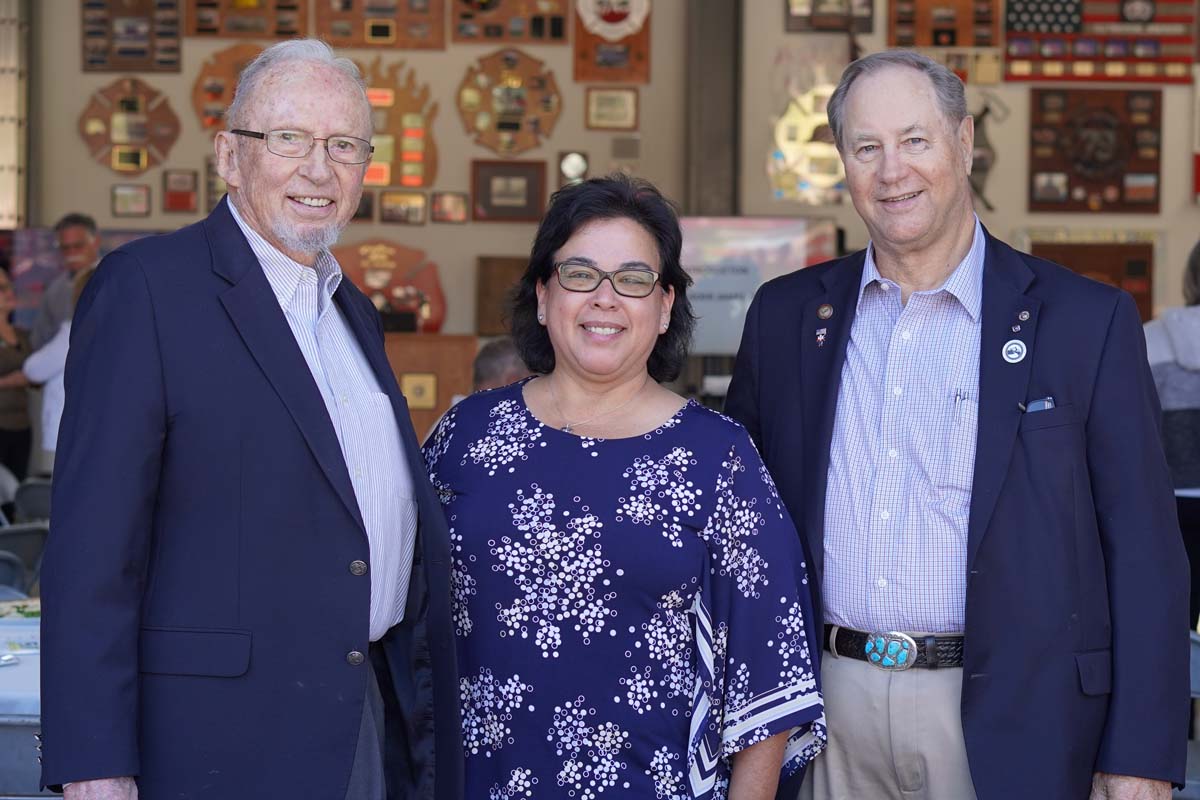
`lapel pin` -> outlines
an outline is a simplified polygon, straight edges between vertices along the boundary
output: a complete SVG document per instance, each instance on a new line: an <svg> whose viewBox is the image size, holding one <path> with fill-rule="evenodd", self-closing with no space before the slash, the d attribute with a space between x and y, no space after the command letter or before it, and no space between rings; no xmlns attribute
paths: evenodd
<svg viewBox="0 0 1200 800"><path fill-rule="evenodd" d="M1012 339L1005 343L1002 352L1003 357L1005 361L1011 364L1015 364L1021 362L1025 357L1027 353L1027 347L1024 342L1018 339Z"/></svg>
<svg viewBox="0 0 1200 800"><path fill-rule="evenodd" d="M1030 312L1027 310L1022 310L1018 315L1019 321L1024 322L1028 321L1030 318Z"/></svg>
<svg viewBox="0 0 1200 800"><path fill-rule="evenodd" d="M816 330L816 341L818 347L822 347L825 342L827 332L827 328L821 328Z"/></svg>
<svg viewBox="0 0 1200 800"><path fill-rule="evenodd" d="M833 314L833 306L827 303L826 304L822 304L818 307L817 312L818 317L823 320L827 320L831 318Z"/></svg>

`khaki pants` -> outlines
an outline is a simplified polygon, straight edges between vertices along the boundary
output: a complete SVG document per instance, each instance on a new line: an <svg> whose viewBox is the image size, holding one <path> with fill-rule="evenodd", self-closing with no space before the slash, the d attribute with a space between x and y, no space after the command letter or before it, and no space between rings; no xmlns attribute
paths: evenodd
<svg viewBox="0 0 1200 800"><path fill-rule="evenodd" d="M901 672L887 672L861 661L824 652L821 667L822 686L829 737L827 750L815 759L799 795L799 800L976 800L968 768L960 714L962 668L912 669Z"/></svg>

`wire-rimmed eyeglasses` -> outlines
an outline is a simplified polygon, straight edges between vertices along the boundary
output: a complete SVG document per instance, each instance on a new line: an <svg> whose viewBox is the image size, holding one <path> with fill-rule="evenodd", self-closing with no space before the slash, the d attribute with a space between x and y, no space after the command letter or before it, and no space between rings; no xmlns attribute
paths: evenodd
<svg viewBox="0 0 1200 800"><path fill-rule="evenodd" d="M576 262L565 262L555 265L560 286L568 291L585 293L595 291L605 279L609 280L615 292L623 296L634 298L642 298L651 294L660 276L651 270L639 268L623 268L611 272L602 270L596 267Z"/></svg>
<svg viewBox="0 0 1200 800"><path fill-rule="evenodd" d="M265 140L268 151L279 156L289 158L303 158L308 156L317 141L323 142L328 157L335 162L350 165L362 164L370 159L374 149L370 142L356 137L341 135L326 137L316 137L306 131L290 130L273 130L266 133L233 128L230 133L242 136Z"/></svg>

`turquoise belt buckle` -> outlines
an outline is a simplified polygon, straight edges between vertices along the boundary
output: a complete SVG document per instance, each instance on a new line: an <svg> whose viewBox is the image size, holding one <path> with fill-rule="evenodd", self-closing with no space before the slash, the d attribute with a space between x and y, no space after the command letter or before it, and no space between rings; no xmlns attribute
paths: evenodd
<svg viewBox="0 0 1200 800"><path fill-rule="evenodd" d="M902 671L911 668L917 659L917 643L912 637L902 632L890 631L892 632L874 632L870 634L864 649L868 662L884 671Z"/></svg>

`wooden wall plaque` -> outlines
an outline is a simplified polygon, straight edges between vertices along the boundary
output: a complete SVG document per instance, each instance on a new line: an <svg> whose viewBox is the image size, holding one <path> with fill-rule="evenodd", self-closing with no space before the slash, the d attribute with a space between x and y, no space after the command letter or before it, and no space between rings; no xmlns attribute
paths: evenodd
<svg viewBox="0 0 1200 800"><path fill-rule="evenodd" d="M999 6L996 0L889 0L888 44L893 47L948 47L952 48L975 47L996 47L999 43Z"/></svg>
<svg viewBox="0 0 1200 800"><path fill-rule="evenodd" d="M523 0L447 0L452 8L452 41L457 42L522 44L523 43L566 44L570 11L569 0L540 0L534 3Z"/></svg>
<svg viewBox="0 0 1200 800"><path fill-rule="evenodd" d="M1031 93L1029 180L1029 210L1157 214L1160 206L1160 179L1162 90L1106 90L1036 89Z"/></svg>
<svg viewBox="0 0 1200 800"><path fill-rule="evenodd" d="M790 32L804 32L815 31L868 33L873 31L874 25L873 1L869 0L783 0L785 16L785 31Z"/></svg>
<svg viewBox="0 0 1200 800"><path fill-rule="evenodd" d="M650 75L650 26L651 0L627 0L617 4L609 0L575 0L574 80L578 82L648 83Z"/></svg>
<svg viewBox="0 0 1200 800"><path fill-rule="evenodd" d="M308 0L188 0L188 10L186 31L188 36L222 38L288 39L306 36L308 32ZM327 4L331 0L321 0Z"/></svg>
<svg viewBox="0 0 1200 800"><path fill-rule="evenodd" d="M477 260L476 273L476 333L481 336L509 335L510 331L508 313L510 296L530 263L527 256L478 256Z"/></svg>
<svg viewBox="0 0 1200 800"><path fill-rule="evenodd" d="M366 186L401 186L409 188L431 187L438 176L438 150L431 130L438 108L428 84L418 84L414 70L404 71L404 61L384 65L380 55L368 64L358 63L368 85L367 94L371 104L374 129L372 140L375 151L364 180Z"/></svg>
<svg viewBox="0 0 1200 800"><path fill-rule="evenodd" d="M1196 42L1194 0L1008 0L1005 17L1006 39L1005 80L1020 81L1107 81L1163 83L1190 83Z"/></svg>
<svg viewBox="0 0 1200 800"><path fill-rule="evenodd" d="M538 146L553 130L561 111L561 97L552 71L546 69L543 62L515 48L505 48L483 57L468 68L457 90L457 104L466 133L475 135L475 142L502 156L511 157Z"/></svg>
<svg viewBox="0 0 1200 800"><path fill-rule="evenodd" d="M418 439L424 439L435 424L450 406L453 397L471 394L472 387L472 366L478 347L477 337L468 335L435 335L404 333L386 333L384 342L385 350L390 365L406 397L411 419Z"/></svg>
<svg viewBox="0 0 1200 800"><path fill-rule="evenodd" d="M84 72L180 72L180 40L182 17L179 0L85 0L81 3L82 25L82 63Z"/></svg>
<svg viewBox="0 0 1200 800"><path fill-rule="evenodd" d="M317 35L335 48L352 47L385 47L399 49L445 49L445 6L443 0L317 0L315 18Z"/></svg>
<svg viewBox="0 0 1200 800"><path fill-rule="evenodd" d="M1143 323L1153 317L1152 298L1152 280L1154 249L1153 243L1133 241L1127 242L1081 243L1076 242L1033 242L1031 249L1033 255L1065 266L1087 277L1121 288L1134 297Z"/></svg>
<svg viewBox="0 0 1200 800"><path fill-rule="evenodd" d="M79 119L79 131L93 158L124 177L136 175L165 161L180 132L180 121L170 106L166 96L137 78L126 77L117 80L94 93Z"/></svg>
<svg viewBox="0 0 1200 800"><path fill-rule="evenodd" d="M424 251L384 239L373 239L356 244L334 247L332 252L347 277L370 298L381 314L408 313L415 315L418 331L425 333L437 333L444 322L446 313L446 302L438 272L438 267Z"/></svg>
<svg viewBox="0 0 1200 800"><path fill-rule="evenodd" d="M192 106L203 129L211 134L224 128L224 113L232 102L238 77L245 66L262 52L264 48L257 44L241 43L224 49L212 54L201 66L193 85L192 96Z"/></svg>

